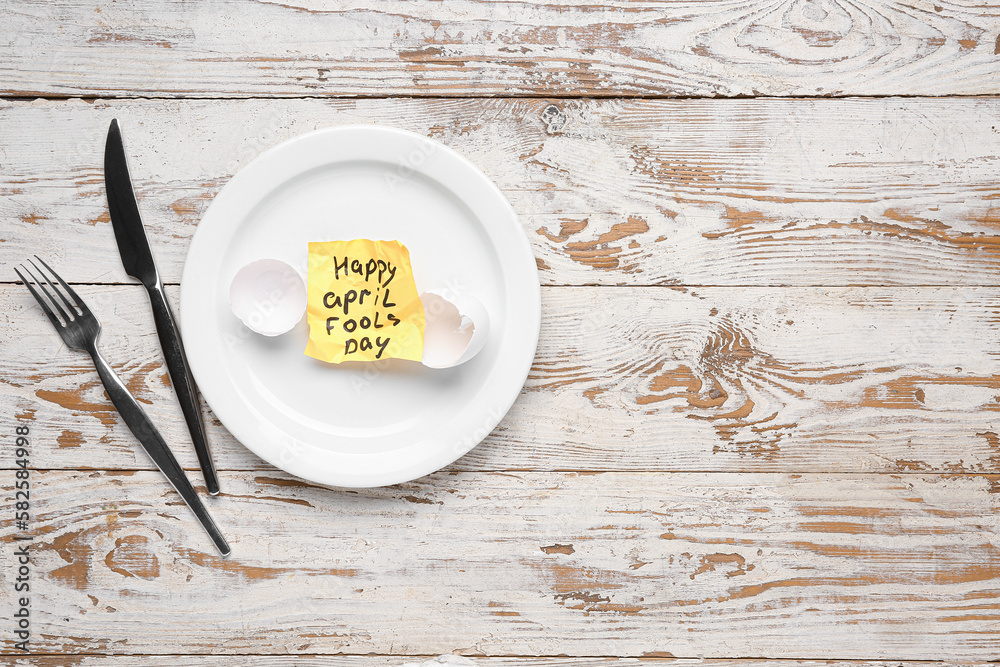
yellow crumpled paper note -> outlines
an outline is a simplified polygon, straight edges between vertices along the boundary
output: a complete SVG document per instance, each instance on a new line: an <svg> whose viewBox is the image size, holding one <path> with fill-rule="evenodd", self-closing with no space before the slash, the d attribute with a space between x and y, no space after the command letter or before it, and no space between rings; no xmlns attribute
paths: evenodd
<svg viewBox="0 0 1000 667"><path fill-rule="evenodd" d="M408 249L397 241L356 240L309 243L307 319L310 333L305 354L326 362L367 361L395 358L420 361L422 353L425 321L423 307L416 290Z"/></svg>

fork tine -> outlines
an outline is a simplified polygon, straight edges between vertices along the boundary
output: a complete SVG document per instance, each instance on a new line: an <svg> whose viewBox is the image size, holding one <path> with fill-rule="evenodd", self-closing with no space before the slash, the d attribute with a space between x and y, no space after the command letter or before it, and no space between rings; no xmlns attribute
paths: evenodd
<svg viewBox="0 0 1000 667"><path fill-rule="evenodd" d="M64 326L55 315L55 314L39 293L25 277L16 266L14 269L21 281L29 290L35 299L39 304L51 322L58 330L62 330ZM27 272L34 277L26 267L24 267Z"/></svg>
<svg viewBox="0 0 1000 667"><path fill-rule="evenodd" d="M51 279L29 258L29 263L33 266L38 273L59 297L70 312L69 314L63 311L56 302L56 305L62 315L67 322L71 319L75 319L78 315L77 311L61 291L53 284ZM47 289L45 294L49 295ZM42 287L44 291L44 285Z"/></svg>
<svg viewBox="0 0 1000 667"><path fill-rule="evenodd" d="M44 283L36 277L32 271L27 266L22 265L25 271L30 275L37 285L41 292L45 294L48 299L55 307L66 323L68 324L73 320L63 309L53 296L49 292L46 288ZM34 268L38 271L37 267Z"/></svg>
<svg viewBox="0 0 1000 667"><path fill-rule="evenodd" d="M90 312L84 301L79 296L72 287L68 284L46 263L39 257L36 254L35 257L65 289L72 297L76 303L76 307L85 315Z"/></svg>

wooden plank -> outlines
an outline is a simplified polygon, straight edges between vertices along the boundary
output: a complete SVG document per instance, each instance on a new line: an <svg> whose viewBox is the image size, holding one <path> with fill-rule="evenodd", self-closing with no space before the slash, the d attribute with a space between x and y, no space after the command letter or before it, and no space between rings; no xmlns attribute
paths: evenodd
<svg viewBox="0 0 1000 667"><path fill-rule="evenodd" d="M32 575L33 645L38 652L119 654L144 653L463 653L475 655L555 655L810 658L989 660L1000 650L1000 557L995 539L1000 529L1000 476L947 476L605 473L441 473L407 485L346 493L307 485L280 474L242 473L232 476L223 496L207 500L234 547L229 560L216 557L206 536L158 472L32 472ZM7 555L13 552L11 519L0 520ZM0 597L9 608L13 589L4 585ZM13 472L2 481L12 496Z"/></svg>
<svg viewBox="0 0 1000 667"><path fill-rule="evenodd" d="M991 472L1000 471L1000 357L1000 291L996 288L544 288L542 333L534 365L520 399L486 441L454 465L453 470L577 470ZM2 412L32 425L37 443L32 464L40 468L151 468L112 408L87 355L67 350L21 285L0 286L0 401ZM78 289L105 324L101 347L175 448L185 467L198 467L162 363L143 288L136 286L82 286ZM270 470L211 419L209 430L218 465L225 470ZM380 377L358 388L365 400L379 392Z"/></svg>
<svg viewBox="0 0 1000 667"><path fill-rule="evenodd" d="M381 656L368 654L364 656L304 655L280 656L240 655L233 656L181 655L131 655L118 656L34 656L21 658L0 655L0 664L15 667L90 667L126 665L135 665L139 667L174 667L180 663L190 667L310 667L316 665L326 667L581 667L621 667L625 665L640 665L644 667L887 667L883 661L822 660L710 659L642 658L641 663L636 659L609 657L482 657L447 654L439 656ZM992 662L894 661L891 667L992 667Z"/></svg>
<svg viewBox="0 0 1000 667"><path fill-rule="evenodd" d="M6 39L0 45L0 93L21 96L199 96L406 95L445 96L536 95L547 96L918 95L995 94L1000 91L995 73L1000 11L994 4L825 2L777 5L713 1L631 3L614 0L596 3L570 1L547 4L469 0L442 4L395 1L381 3L229 0L179 7L166 0L144 3L141 9L99 0L63 0L43 3L4 2Z"/></svg>
<svg viewBox="0 0 1000 667"><path fill-rule="evenodd" d="M46 253L73 282L130 282L121 267L107 211L102 172L103 142L111 117L123 120L136 187L160 270L167 282L179 281L190 237L215 194L241 166L270 146L315 128L354 123L384 123L438 138L472 160L499 185L520 216L533 245L544 285L719 285L997 285L1000 274L1000 184L1000 99L579 101L501 100L307 100L71 102L0 103L0 136L5 137L0 179L0 279L12 279L11 264L32 253Z"/></svg>

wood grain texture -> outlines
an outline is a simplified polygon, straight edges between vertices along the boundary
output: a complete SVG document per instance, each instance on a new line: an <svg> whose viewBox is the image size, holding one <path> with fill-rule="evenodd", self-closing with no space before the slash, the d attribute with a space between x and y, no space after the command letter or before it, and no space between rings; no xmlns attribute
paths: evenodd
<svg viewBox="0 0 1000 667"><path fill-rule="evenodd" d="M447 654L440 656L319 656L313 655L277 656L244 655L232 656L205 656L186 654L182 655L78 656L34 656L28 659L0 655L0 664L13 666L64 667L96 667L106 665L138 665L142 667L174 667L179 664L195 667L360 667L464 667L722 667L888 667L884 661L816 660L718 659L584 657L482 657ZM992 667L993 662L907 661L893 660L891 667Z"/></svg>
<svg viewBox="0 0 1000 667"><path fill-rule="evenodd" d="M179 281L189 241L212 198L237 170L265 149L312 129L354 123L387 123L437 138L473 161L501 188L518 213L533 245L543 284L658 285L997 285L1000 274L1000 184L1000 99L884 100L541 101L509 100L309 100L69 102L0 103L0 134L4 139L0 177L0 279L12 280L11 264L43 250L72 282L131 282L122 270L107 211L102 166L104 140L111 117L122 121L140 203L161 273L167 282Z"/></svg>
<svg viewBox="0 0 1000 667"><path fill-rule="evenodd" d="M29 658L2 643L0 665L377 666L592 667L633 663L661 667L916 667L994 662L1000 651L1000 205L1000 5L783 0L768 4L716 0L580 3L257 0L0 2L0 413L32 427L32 650ZM212 418L208 423L225 493L206 501L235 548L224 560L118 420L87 357L65 349L10 269L30 254L40 253L75 283L105 324L103 349L192 472L198 467L165 373L143 291L122 272L107 213L101 163L105 132L112 117L122 120L145 222L165 281L177 284L191 237L213 197L231 176L263 150L311 129L354 123L392 125L436 138L477 164L511 201L533 245L543 284L543 331L532 372L514 408L480 446L445 470L405 485L343 492L302 483L256 458ZM0 614L13 611L13 516L0 514ZM14 456L0 457L0 482L8 507L13 500ZM378 377L359 387L357 400L379 394Z"/></svg>
<svg viewBox="0 0 1000 667"><path fill-rule="evenodd" d="M1000 328L1000 291L996 288L544 288L542 333L534 365L519 400L485 442L452 466L452 470L883 471L997 472L1000 468ZM1 286L0 401L3 413L32 423L38 444L32 463L38 468L128 469L152 467L108 402L88 355L67 350L24 288ZM80 293L105 324L101 347L189 469L197 466L173 392L169 388L144 291L140 286L80 286ZM208 430L218 465L225 470L270 470L212 419ZM374 400L389 377L360 377L355 396L341 396L341 402Z"/></svg>
<svg viewBox="0 0 1000 667"><path fill-rule="evenodd" d="M394 95L443 96L540 95L547 96L918 95L995 94L1000 90L996 75L1000 10L992 3L925 2L901 3L784 0L767 4L712 0L631 3L618 1L533 3L472 0L436 3L293 0L282 2L251 0L187 3L158 0L136 6L98 0L23 3L4 1L5 37L0 43L0 93L21 96L233 96Z"/></svg>
<svg viewBox="0 0 1000 667"><path fill-rule="evenodd" d="M1000 647L1000 553L998 476L858 475L475 473L435 474L418 482L376 490L341 492L310 486L280 474L243 473L231 476L223 495L207 501L234 548L230 559L218 559L200 528L158 472L33 472L34 527L32 608L37 651L68 653L460 653L486 655L753 656L762 657L991 659ZM0 535L9 540L13 526L0 519ZM9 603L11 586L5 580L0 595Z"/></svg>

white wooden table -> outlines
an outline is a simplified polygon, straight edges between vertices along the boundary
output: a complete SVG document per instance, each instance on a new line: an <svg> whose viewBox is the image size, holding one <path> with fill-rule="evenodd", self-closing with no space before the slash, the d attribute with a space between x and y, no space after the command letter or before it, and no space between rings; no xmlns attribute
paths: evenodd
<svg viewBox="0 0 1000 667"><path fill-rule="evenodd" d="M0 398L4 427L0 478L7 501L0 522L0 633L5 663L48 665L399 665L455 652L480 665L590 666L643 656L646 664L772 666L827 659L842 667L911 661L986 662L1000 655L1000 19L999 3L678 0L646 3L263 1L144 2L0 0ZM213 420L209 431L225 492L209 504L234 546L224 561L113 412L88 358L65 349L11 268L36 252L74 283L104 323L103 348L197 479L197 464L163 365L143 291L122 270L106 208L102 166L104 134L112 116L126 126L134 178L156 257L173 298L190 238L212 198L237 170L265 148L311 129L349 123L387 124L432 136L468 157L505 191L531 238L543 285L543 326L535 365L517 404L484 443L444 471L402 486L341 492L304 484L255 458ZM18 536L31 535L30 656L14 647ZM15 427L30 427L31 521L27 532L14 523Z"/></svg>

